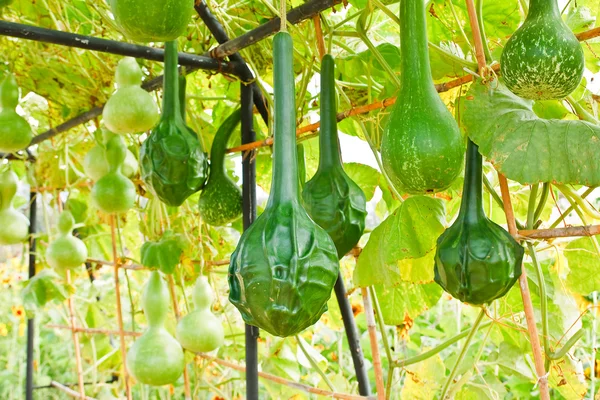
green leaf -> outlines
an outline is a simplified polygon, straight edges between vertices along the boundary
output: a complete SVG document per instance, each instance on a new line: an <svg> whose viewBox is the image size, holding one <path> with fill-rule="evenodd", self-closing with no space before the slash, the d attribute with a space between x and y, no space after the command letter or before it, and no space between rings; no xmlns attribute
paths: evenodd
<svg viewBox="0 0 600 400"><path fill-rule="evenodd" d="M373 196L381 178L381 174L375 169L366 165L358 163L344 163L344 170L353 181L361 188L365 195L368 202L373 198Z"/></svg>
<svg viewBox="0 0 600 400"><path fill-rule="evenodd" d="M65 300L75 291L73 287L63 282L56 272L50 269L45 269L29 280L22 292L23 305L28 316L30 317L34 316L37 309L43 307L50 301L55 300L60 302Z"/></svg>
<svg viewBox="0 0 600 400"><path fill-rule="evenodd" d="M463 125L470 138L479 146L479 151L508 178L524 184L543 182L582 184L589 186L600 186L600 127L584 121L541 119L532 110L533 102L520 98L513 94L501 83L492 83L489 87L474 82L464 101Z"/></svg>
<svg viewBox="0 0 600 400"><path fill-rule="evenodd" d="M443 291L441 287L435 283L417 284L403 282L393 287L389 288L383 285L376 285L375 288L380 305L383 319L386 325L402 325L415 319L438 302L441 296Z"/></svg>
<svg viewBox="0 0 600 400"><path fill-rule="evenodd" d="M408 373L408 376L401 391L400 400L429 400L434 399L444 381L445 375L445 368L440 355L436 355L417 364L405 368Z"/></svg>
<svg viewBox="0 0 600 400"><path fill-rule="evenodd" d="M403 281L414 282L431 282L433 278L433 258L434 249L437 239L444 230L445 218L444 206L441 200L423 196L414 196L409 198L403 203L382 223L372 232L368 242L358 259L354 274L354 281L357 286L364 287L376 284L384 284L388 287Z"/></svg>
<svg viewBox="0 0 600 400"><path fill-rule="evenodd" d="M570 289L575 292L584 295L588 295L593 292L600 290L600 275L597 273L600 268L600 258L597 253L592 238L586 237L572 241L568 244L564 253L569 265L569 273L567 277L567 284ZM595 236L597 241L600 236Z"/></svg>
<svg viewBox="0 0 600 400"><path fill-rule="evenodd" d="M148 242L144 243L141 249L141 263L145 266L151 268L157 268L162 272L166 274L172 274L179 263L184 247L180 238L168 232L157 242Z"/></svg>

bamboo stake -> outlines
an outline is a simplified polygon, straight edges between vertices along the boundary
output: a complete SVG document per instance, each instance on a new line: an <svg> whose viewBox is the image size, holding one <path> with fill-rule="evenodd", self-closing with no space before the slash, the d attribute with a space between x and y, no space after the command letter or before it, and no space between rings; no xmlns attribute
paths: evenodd
<svg viewBox="0 0 600 400"><path fill-rule="evenodd" d="M370 297L366 288L361 288L361 291L363 299L368 330L372 354L373 365L375 376L377 395L377 400L385 400L385 387L382 367L377 338L376 324Z"/></svg>
<svg viewBox="0 0 600 400"><path fill-rule="evenodd" d="M67 300L68 306L69 315L69 319L72 330L72 336L75 348L75 357L77 373L78 380L79 396L82 399L86 397L85 393L82 364L81 353L79 338L75 330L75 315L73 302L72 297L74 296L69 296ZM67 269L66 276L67 284L71 286L71 271Z"/></svg>
<svg viewBox="0 0 600 400"><path fill-rule="evenodd" d="M315 31L318 50L319 54L321 60L326 53L325 46L321 24L320 18L320 14L315 14L312 19L315 27Z"/></svg>
<svg viewBox="0 0 600 400"><path fill-rule="evenodd" d="M61 384L55 381L51 381L50 384L53 387L63 392L72 397L81 399L90 400L95 400L97 399L87 396L83 396L79 393L73 390L68 387Z"/></svg>
<svg viewBox="0 0 600 400"><path fill-rule="evenodd" d="M180 313L176 296L174 280L172 275L168 275L168 283L174 311L176 317L176 321L180 321ZM184 383L184 391L186 400L190 400L192 399L190 386L190 382L187 367L185 364L183 373Z"/></svg>
<svg viewBox="0 0 600 400"><path fill-rule="evenodd" d="M119 260L117 250L115 222L115 216L114 214L110 216L110 221L112 244L114 275L116 301L118 325L119 328L120 346L122 360L127 398L128 400L132 400L132 396L126 364L126 356L127 352L124 332L122 311L121 306L121 301L119 281Z"/></svg>

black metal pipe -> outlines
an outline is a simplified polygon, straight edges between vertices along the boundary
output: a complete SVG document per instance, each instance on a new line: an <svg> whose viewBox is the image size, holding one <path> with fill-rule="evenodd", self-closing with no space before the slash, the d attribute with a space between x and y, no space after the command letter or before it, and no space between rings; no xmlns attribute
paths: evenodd
<svg viewBox="0 0 600 400"><path fill-rule="evenodd" d="M257 340L259 336L259 328L246 324L245 329L246 371L246 399L251 400L259 400L258 375L258 359ZM248 229L256 218L256 171L255 160L252 154L244 154L242 167L243 175L243 224L244 230ZM253 125L253 91L251 86L241 83L241 126L242 144L252 142L256 140L256 136Z"/></svg>
<svg viewBox="0 0 600 400"><path fill-rule="evenodd" d="M368 375L365 364L362 350L360 344L360 340L353 313L349 300L346 296L346 292L342 276L339 273L334 289L340 310L354 366L359 389L359 394L363 396L370 396L370 385Z"/></svg>
<svg viewBox="0 0 600 400"><path fill-rule="evenodd" d="M29 218L30 222L29 229L29 268L28 266L29 279L34 278L36 271L36 241L35 237L36 229L37 207L37 197L36 192L32 191L30 193L30 201ZM26 375L25 396L26 400L33 400L33 379L34 347L34 319L30 317L27 321L27 344L26 353L27 357L26 362Z"/></svg>
<svg viewBox="0 0 600 400"><path fill-rule="evenodd" d="M230 60L238 63L241 72L243 72L245 76L252 78L248 79L241 79L247 82L252 82L250 86L252 87L254 103L257 109L266 125L269 125L269 114L266 101L260 89L257 84L253 79L254 75L241 55L237 52L229 56ZM219 44L227 43L230 39L222 25L212 13L204 0L200 0L195 2L195 8L198 14Z"/></svg>

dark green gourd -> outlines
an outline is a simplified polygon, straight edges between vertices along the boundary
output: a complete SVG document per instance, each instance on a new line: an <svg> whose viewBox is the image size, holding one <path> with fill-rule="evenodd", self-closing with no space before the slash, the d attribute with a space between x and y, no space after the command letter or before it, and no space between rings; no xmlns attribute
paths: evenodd
<svg viewBox="0 0 600 400"><path fill-rule="evenodd" d="M325 55L322 60L321 71L321 85L320 104L321 112L320 143L320 157L318 170L312 179L306 183L303 192L303 199L306 210L313 220L328 232L336 246L339 258L341 258L357 244L361 237L365 227L366 209L366 198L363 192L358 186L344 171L341 159L337 128L334 71L335 67L333 56Z"/></svg>
<svg viewBox="0 0 600 400"><path fill-rule="evenodd" d="M116 21L127 38L131 40L143 42L163 42L175 40L184 33L191 19L193 11L194 0L111 0L110 2L112 11Z"/></svg>
<svg viewBox="0 0 600 400"><path fill-rule="evenodd" d="M391 113L382 138L381 151L383 167L394 185L399 191L414 194L435 192L447 189L461 172L464 153L464 143L457 124L436 91L431 74L427 40L424 0L400 0L401 64L401 86L396 103Z"/></svg>
<svg viewBox="0 0 600 400"><path fill-rule="evenodd" d="M14 75L9 74L4 80L0 86L0 152L9 153L13 153L23 149L30 145L33 135L33 133L29 124L23 117L17 114L16 109L19 102L19 89Z"/></svg>
<svg viewBox="0 0 600 400"><path fill-rule="evenodd" d="M239 123L241 118L241 112L239 108L225 120L219 128L216 134L212 145L210 162L210 174L207 183L200 196L199 203L199 212L205 223L215 226L223 226L239 218L242 213L242 191L231 179L227 174L225 166L225 157L228 141L231 135Z"/></svg>
<svg viewBox="0 0 600 400"><path fill-rule="evenodd" d="M202 189L206 181L208 170L208 163L207 156L196 133L188 127L182 117L181 102L179 96L178 62L177 42L166 42L163 107L161 120L141 146L140 153L141 175L149 190L164 203L170 206L179 206L191 195Z"/></svg>
<svg viewBox="0 0 600 400"><path fill-rule="evenodd" d="M435 281L447 292L460 301L475 305L485 304L505 295L521 275L521 266L524 253L523 247L518 244L507 231L487 218L483 210L482 187L482 157L479 153L477 145L469 141L467 152L464 186L460 210L456 221L438 238L435 259Z"/></svg>
<svg viewBox="0 0 600 400"><path fill-rule="evenodd" d="M522 98L537 100L561 99L573 92L581 81L584 69L584 53L578 40L561 18L560 11L557 0L530 0L528 14L524 22L518 30L513 34L504 47L501 58L501 71L506 86L514 93Z"/></svg>
<svg viewBox="0 0 600 400"><path fill-rule="evenodd" d="M182 347L164 327L169 307L169 292L167 286L157 271L153 271L143 290L142 301L142 307L149 326L142 336L137 339L128 352L126 362L128 370L135 379L142 383L154 386L160 386L173 383L182 375L184 367L184 356Z"/></svg>
<svg viewBox="0 0 600 400"><path fill-rule="evenodd" d="M29 221L25 216L14 209L13 204L14 197L17 191L18 181L17 175L9 168L0 173L0 245L11 245L20 243L27 239L29 232Z"/></svg>
<svg viewBox="0 0 600 400"><path fill-rule="evenodd" d="M275 335L283 337L294 335L314 324L327 309L327 303L338 275L339 265L335 245L327 233L312 221L300 203L297 164L295 124L296 115L293 64L293 46L291 36L286 32L280 32L274 36L274 143L273 176L270 196L265 210L243 234L231 258L228 277L230 290L229 299L240 311L245 321Z"/></svg>
<svg viewBox="0 0 600 400"><path fill-rule="evenodd" d="M87 260L87 249L83 241L72 234L75 222L73 216L70 211L64 211L59 215L58 228L58 235L49 245L46 254L46 258L49 265L56 270L72 269L80 266Z"/></svg>

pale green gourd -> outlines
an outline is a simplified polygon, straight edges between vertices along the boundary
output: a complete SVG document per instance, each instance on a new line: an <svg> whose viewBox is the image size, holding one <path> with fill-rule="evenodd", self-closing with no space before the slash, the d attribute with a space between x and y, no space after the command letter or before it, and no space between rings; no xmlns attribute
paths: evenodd
<svg viewBox="0 0 600 400"><path fill-rule="evenodd" d="M13 153L23 149L30 145L33 135L33 133L29 124L23 117L17 114L16 109L19 102L19 89L14 75L9 74L4 80L0 86L0 152L9 153Z"/></svg>
<svg viewBox="0 0 600 400"><path fill-rule="evenodd" d="M106 158L106 144L114 134L110 132L106 131L101 134L101 144L96 145L90 149L84 158L83 163L84 174L93 181L97 181L109 172L110 168ZM128 178L135 176L138 171L139 167L137 159L131 150L127 149L125 159L121 169L122 173Z"/></svg>
<svg viewBox="0 0 600 400"><path fill-rule="evenodd" d="M49 245L46 254L46 260L51 267L57 270L61 270L72 269L80 266L87 260L87 249L83 241L78 238L74 237L72 233L75 221L70 211L65 211L59 216L58 229L58 235Z"/></svg>
<svg viewBox="0 0 600 400"><path fill-rule="evenodd" d="M9 168L0 174L0 228L0 245L11 245L20 243L27 239L29 232L29 221L25 216L14 209L12 203L17 190L18 179L15 173Z"/></svg>

